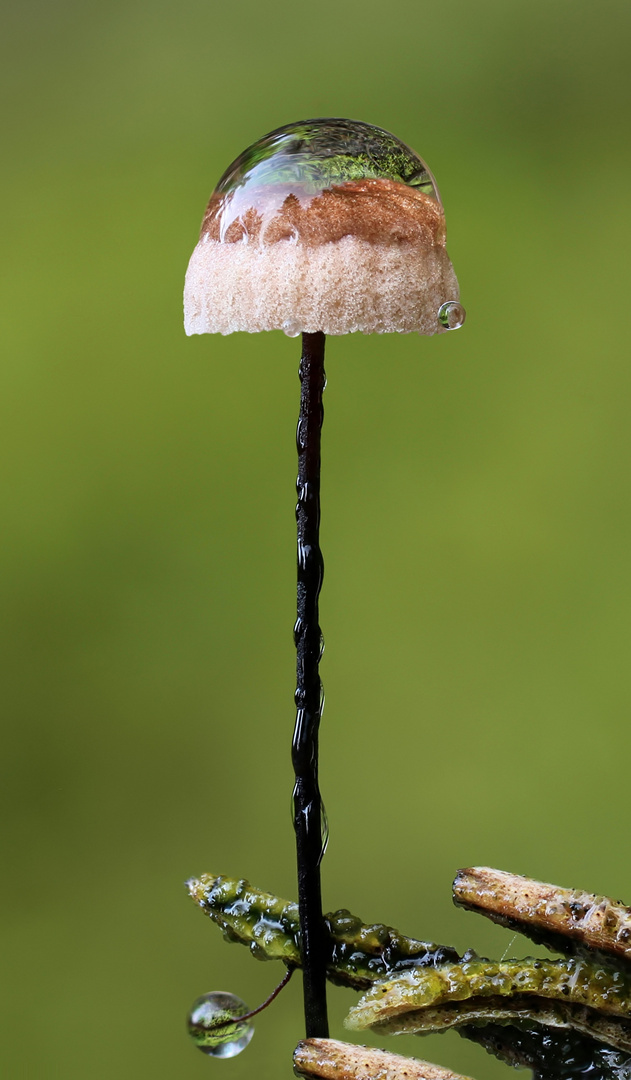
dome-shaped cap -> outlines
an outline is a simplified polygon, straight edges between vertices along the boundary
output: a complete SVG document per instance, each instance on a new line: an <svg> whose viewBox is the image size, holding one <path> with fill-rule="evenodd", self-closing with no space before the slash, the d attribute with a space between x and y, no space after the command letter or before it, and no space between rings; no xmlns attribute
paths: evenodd
<svg viewBox="0 0 631 1080"><path fill-rule="evenodd" d="M301 122L272 132L241 154L222 177L208 204L199 239L187 271L184 298L186 334L281 329L292 336L304 332L418 332L431 335L463 322L457 281L445 248L445 216L434 179L423 160L393 135L367 124L341 119L320 119Z"/></svg>

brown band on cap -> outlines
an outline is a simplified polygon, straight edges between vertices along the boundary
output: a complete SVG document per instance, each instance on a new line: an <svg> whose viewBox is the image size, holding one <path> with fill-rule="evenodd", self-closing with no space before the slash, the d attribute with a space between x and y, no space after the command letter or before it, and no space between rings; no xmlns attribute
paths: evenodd
<svg viewBox="0 0 631 1080"><path fill-rule="evenodd" d="M266 247L281 241L293 241L309 246L316 246L351 236L377 244L418 244L430 247L445 245L445 220L442 206L433 198L402 183L385 179L366 179L333 186L303 203L294 195L270 188L259 191L257 204L243 211L227 228L221 237L222 214L229 208L229 197L212 195L205 214L200 236L227 243L257 243Z"/></svg>

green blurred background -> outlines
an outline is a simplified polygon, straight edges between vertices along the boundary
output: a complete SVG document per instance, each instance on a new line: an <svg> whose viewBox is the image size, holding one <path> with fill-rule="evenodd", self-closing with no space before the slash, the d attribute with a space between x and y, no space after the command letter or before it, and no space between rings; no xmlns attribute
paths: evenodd
<svg viewBox="0 0 631 1080"><path fill-rule="evenodd" d="M233 1062L210 1061L189 1045L183 1021L192 999L210 989L230 989L255 1006L281 974L228 944L185 896L183 880L205 870L241 876L282 895L295 896L289 747L293 724L294 496L298 343L279 334L185 339L180 311L183 277L206 201L221 172L244 147L281 123L319 115L353 116L390 129L429 160L446 204L450 249L470 318L462 331L438 338L354 336L329 341L323 477L325 581L320 614L326 639L321 774L332 837L324 865L324 902L415 934L493 954L526 955L532 946L451 907L450 883L458 866L487 864L631 899L628 835L630 569L629 428L629 105L631 8L626 0L468 0L292 4L62 0L14 0L3 8L1 76L7 107L2 184L2 624L4 779L2 1076L13 1078L270 1078L291 1076L290 1053L302 1030L299 981L259 1020L251 1048ZM453 1035L390 1044L486 1080L509 1076L509 1070ZM354 997L339 988L329 996L334 1035Z"/></svg>

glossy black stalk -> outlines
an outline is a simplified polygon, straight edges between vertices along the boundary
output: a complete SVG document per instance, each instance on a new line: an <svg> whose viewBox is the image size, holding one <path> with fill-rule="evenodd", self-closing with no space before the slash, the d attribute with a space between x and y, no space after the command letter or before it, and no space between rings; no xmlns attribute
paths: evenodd
<svg viewBox="0 0 631 1080"><path fill-rule="evenodd" d="M326 968L328 941L322 913L320 863L322 853L321 806L318 778L318 742L322 690L319 674L319 662L322 648L319 621L319 596L323 578L324 564L319 544L321 435L323 408L325 334L303 333L300 368L301 392L297 439L298 456L297 501L297 619L294 632L297 656L296 719L292 748L292 759L295 773L294 808L298 873L298 887L306 1033L307 1037L327 1037Z"/></svg>

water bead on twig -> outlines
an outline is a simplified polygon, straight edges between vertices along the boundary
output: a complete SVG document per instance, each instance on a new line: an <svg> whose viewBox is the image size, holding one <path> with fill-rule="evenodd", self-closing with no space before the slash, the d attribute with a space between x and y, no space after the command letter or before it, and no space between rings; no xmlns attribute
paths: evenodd
<svg viewBox="0 0 631 1080"><path fill-rule="evenodd" d="M247 1005L238 997L230 993L217 991L205 994L195 1001L188 1018L188 1030L197 1047L205 1054L219 1058L231 1058L242 1052L248 1045L254 1033L254 1026L247 1021L237 1019L249 1013Z"/></svg>

